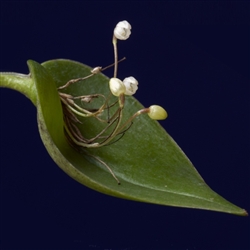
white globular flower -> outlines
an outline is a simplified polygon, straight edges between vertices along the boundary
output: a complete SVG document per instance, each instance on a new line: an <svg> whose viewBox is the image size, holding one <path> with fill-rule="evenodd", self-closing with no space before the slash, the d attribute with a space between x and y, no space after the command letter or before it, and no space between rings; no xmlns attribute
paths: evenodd
<svg viewBox="0 0 250 250"><path fill-rule="evenodd" d="M149 111L148 114L151 119L156 120L162 120L166 119L168 115L165 109L164 110L161 106L155 105L153 105L149 107Z"/></svg>
<svg viewBox="0 0 250 250"><path fill-rule="evenodd" d="M124 84L120 79L116 78L111 78L109 82L109 85L111 93L115 96L120 96L120 95L125 93L126 89L125 85Z"/></svg>
<svg viewBox="0 0 250 250"><path fill-rule="evenodd" d="M125 40L128 39L131 33L131 28L132 28L130 24L125 20L120 22L116 25L116 26L114 30L114 35L117 39L121 40Z"/></svg>
<svg viewBox="0 0 250 250"><path fill-rule="evenodd" d="M135 94L136 90L137 92L138 86L138 82L134 77L130 76L130 77L125 78L123 81L124 84L126 89L125 94L126 95L131 95Z"/></svg>

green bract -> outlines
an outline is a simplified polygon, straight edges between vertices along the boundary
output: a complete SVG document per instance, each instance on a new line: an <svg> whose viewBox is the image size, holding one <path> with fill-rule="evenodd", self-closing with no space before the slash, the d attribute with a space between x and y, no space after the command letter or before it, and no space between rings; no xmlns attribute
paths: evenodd
<svg viewBox="0 0 250 250"><path fill-rule="evenodd" d="M134 124L126 133L122 139L108 146L77 151L67 142L63 127L63 112L57 89L57 87L64 85L69 80L89 75L91 68L80 63L68 60L54 60L45 62L41 65L31 60L27 62L31 73L29 76L19 74L1 73L1 86L15 89L26 95L34 104L37 108L38 124L41 137L48 152L61 169L77 181L88 187L103 193L121 198L164 205L204 209L230 213L240 215L247 215L246 211L230 203L210 189L198 173L190 161L174 141L159 124L157 121L152 120L145 114L140 115L134 120ZM73 84L63 91L74 96L100 93L104 95L109 95L109 79L101 73L82 81ZM95 118L82 118L84 122L81 127L81 131L86 137L95 135L103 128L101 123L97 122ZM131 117L134 113L144 107L132 96L127 96L123 115L125 120ZM122 184L117 186L117 183L104 165L94 158L90 154L99 158L111 168Z"/></svg>

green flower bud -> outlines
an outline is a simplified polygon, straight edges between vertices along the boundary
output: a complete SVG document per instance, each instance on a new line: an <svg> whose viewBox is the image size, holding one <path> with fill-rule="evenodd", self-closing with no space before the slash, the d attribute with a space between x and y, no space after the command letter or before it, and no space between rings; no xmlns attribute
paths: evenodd
<svg viewBox="0 0 250 250"><path fill-rule="evenodd" d="M164 110L161 106L155 105L153 105L149 107L149 111L148 114L151 119L158 120L162 120L166 119L168 115L165 109Z"/></svg>

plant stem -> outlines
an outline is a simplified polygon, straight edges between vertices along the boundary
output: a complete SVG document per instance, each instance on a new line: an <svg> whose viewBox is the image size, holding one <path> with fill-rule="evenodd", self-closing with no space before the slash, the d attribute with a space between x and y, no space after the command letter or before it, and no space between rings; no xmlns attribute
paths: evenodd
<svg viewBox="0 0 250 250"><path fill-rule="evenodd" d="M36 89L34 85L34 83L30 75L21 74L17 73L9 72L0 72L0 87L3 87L12 89L18 91L23 94L32 101L32 103L36 106L37 101L36 94Z"/></svg>
<svg viewBox="0 0 250 250"><path fill-rule="evenodd" d="M117 44L117 40L115 36L114 35L112 41L114 48L114 78L118 77L117 76L118 64L118 59Z"/></svg>

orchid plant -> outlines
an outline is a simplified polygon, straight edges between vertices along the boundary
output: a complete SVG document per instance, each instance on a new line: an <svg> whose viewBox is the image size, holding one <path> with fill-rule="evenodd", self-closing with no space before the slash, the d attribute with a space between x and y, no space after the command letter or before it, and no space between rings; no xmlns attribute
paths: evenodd
<svg viewBox="0 0 250 250"><path fill-rule="evenodd" d="M64 110L65 131L72 145L89 148L95 148L110 144L118 136L125 133L132 123L132 120L142 113L147 113L151 119L158 120L162 120L167 118L167 112L161 107L157 105L153 105L148 108L144 108L138 111L133 115L123 124L121 124L123 111L125 103L125 95L134 95L138 88L138 81L132 76L126 78L122 81L115 76L117 76L118 62L118 58L117 39L122 40L128 39L131 33L131 26L126 20L118 23L114 30L113 40L114 52L114 77L109 80L110 93L107 97L101 94L74 96L60 92L60 91L74 83L85 80L92 76L101 72L103 68L97 67L90 71L90 75L83 78L79 78L68 81L65 85L58 88L60 97L63 104ZM92 117L96 118L100 122L106 123L106 127L91 139L85 138L75 124L81 124L81 123L77 116L81 116L85 118ZM80 101L90 103L93 99L98 97L102 97L104 101L102 105L98 108L93 110L84 108L76 104L74 100L82 100ZM120 182L113 172L110 167L105 164L92 154L92 157L104 164L111 173L119 185ZM111 107L115 107L118 102L118 106L112 116L110 118L110 111ZM118 99L112 104L109 103L111 94ZM103 116L104 110L108 110L109 112ZM110 127L113 130L109 131Z"/></svg>
<svg viewBox="0 0 250 250"><path fill-rule="evenodd" d="M211 190L206 184L185 154L156 120L165 120L168 115L164 108L158 105L152 105L146 108L141 105L133 96L138 89L138 81L132 76L126 77L123 81L118 78L118 64L125 59L118 60L118 51L117 46L118 40L127 40L131 34L131 25L126 21L121 21L115 27L113 33L114 63L104 68L99 66L94 68L74 61L61 59L48 61L41 64L31 60L27 61L31 73L27 75L12 73L1 73L0 87L7 87L18 91L27 96L37 108L38 126L42 140L48 152L60 168L73 178L84 185L106 194L127 199L164 205L205 209L240 215L247 215L246 211L232 204ZM114 73L112 78L108 78L101 72L114 65Z"/></svg>

